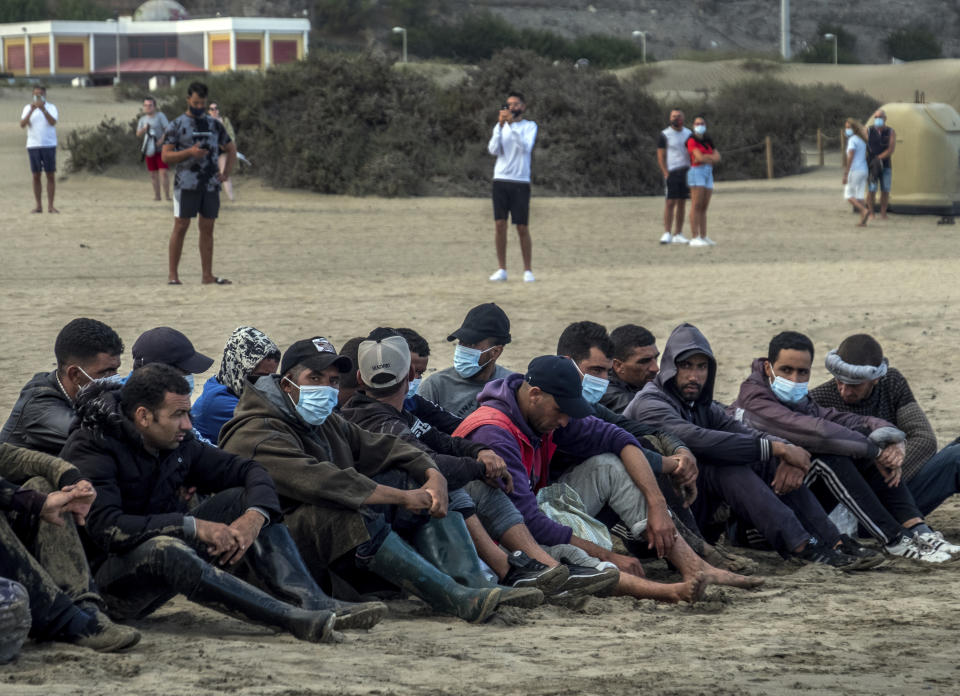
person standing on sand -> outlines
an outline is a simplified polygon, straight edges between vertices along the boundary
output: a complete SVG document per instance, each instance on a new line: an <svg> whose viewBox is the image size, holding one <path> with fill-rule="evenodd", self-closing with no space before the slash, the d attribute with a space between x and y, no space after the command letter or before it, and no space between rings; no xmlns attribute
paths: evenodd
<svg viewBox="0 0 960 696"><path fill-rule="evenodd" d="M507 281L506 260L508 212L517 229L524 267L523 282L533 282L535 278L531 270L532 246L528 224L531 189L530 183L531 156L538 131L537 123L522 118L526 108L525 97L520 92L511 92L499 114L498 122L494 127L488 146L489 153L497 157L494 173L492 191L495 225L495 245L499 269L489 277L489 281L502 282Z"/></svg>
<svg viewBox="0 0 960 696"><path fill-rule="evenodd" d="M59 116L56 106L46 101L46 86L39 85L34 87L32 101L24 107L21 115L20 128L27 128L27 148L33 180L33 189L36 205L31 213L43 213L41 200L42 188L41 172L46 172L48 213L60 213L54 206L57 138L56 127Z"/></svg>
<svg viewBox="0 0 960 696"><path fill-rule="evenodd" d="M145 139L142 151L147 168L150 175L156 201L160 201L160 179L162 173L163 189L167 201L171 200L170 191L169 168L162 159L160 149L164 141L166 129L170 125L166 115L157 109L155 97L148 96L143 99L143 114L138 120L136 136Z"/></svg>
<svg viewBox="0 0 960 696"><path fill-rule="evenodd" d="M687 184L690 188L691 204L690 220L691 234L689 245L693 247L713 246L715 242L707 236L706 214L713 191L713 165L721 161L720 153L715 150L712 140L706 133L707 128L704 117L698 116L694 122L693 134L686 140L686 147L690 157L690 168L687 173Z"/></svg>
<svg viewBox="0 0 960 696"><path fill-rule="evenodd" d="M670 112L670 125L660 133L657 151L657 160L665 182L664 232L660 240L661 244L686 244L688 240L682 233L686 203L690 196L690 190L687 184L687 173L690 167L690 162L686 147L686 141L693 133L684 126L684 115L682 111L675 109Z"/></svg>
<svg viewBox="0 0 960 696"><path fill-rule="evenodd" d="M212 118L221 123L232 141L236 144L236 139L235 132L228 118L221 117L218 103L212 101L208 107L208 115ZM222 180L223 187L227 195L231 202L235 200L233 193L232 180L228 178ZM228 157L225 152L221 152L218 157L218 168L222 176L225 170Z"/></svg>
<svg viewBox="0 0 960 696"><path fill-rule="evenodd" d="M845 134L847 139L845 167L842 182L845 186L844 197L861 215L858 227L864 227L870 215L870 211L864 202L864 198L868 175L866 133L862 124L855 119L850 118L845 121Z"/></svg>
<svg viewBox="0 0 960 696"><path fill-rule="evenodd" d="M187 111L171 122L164 136L162 159L167 165L177 165L174 183L174 224L169 243L169 268L168 285L181 285L178 272L184 240L192 218L199 216L199 249L201 260L203 284L229 285L232 281L214 275L212 269L214 225L220 208L219 191L221 183L228 181L236 160L236 147L221 123L206 116L207 85L195 81L187 88ZM221 151L227 152L228 160L222 174L218 168L218 156Z"/></svg>
<svg viewBox="0 0 960 696"><path fill-rule="evenodd" d="M892 170L891 157L895 150L896 136L895 130L886 125L886 112L882 109L878 109L873 116L873 122L868 131L868 147L873 159L878 159L882 167L876 179L872 177L868 184L867 209L873 217L876 192L879 184L880 191L881 219L886 219L892 180Z"/></svg>

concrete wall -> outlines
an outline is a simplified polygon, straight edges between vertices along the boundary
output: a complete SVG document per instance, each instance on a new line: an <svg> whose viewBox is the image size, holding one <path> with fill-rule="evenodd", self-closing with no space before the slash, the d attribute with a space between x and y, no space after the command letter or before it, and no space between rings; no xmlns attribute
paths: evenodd
<svg viewBox="0 0 960 696"><path fill-rule="evenodd" d="M182 34L178 36L177 57L182 60L201 68L204 68L203 49L203 33L197 34Z"/></svg>
<svg viewBox="0 0 960 696"><path fill-rule="evenodd" d="M97 34L93 37L95 65L90 69L95 72L116 64L116 38L112 35Z"/></svg>

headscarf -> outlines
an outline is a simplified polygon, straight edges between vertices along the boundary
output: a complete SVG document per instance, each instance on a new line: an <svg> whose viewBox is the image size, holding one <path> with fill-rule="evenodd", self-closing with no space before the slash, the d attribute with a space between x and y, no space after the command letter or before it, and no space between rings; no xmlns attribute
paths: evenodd
<svg viewBox="0 0 960 696"><path fill-rule="evenodd" d="M856 385L881 378L887 374L888 362L886 357L882 358L880 365L856 365L843 360L835 348L826 355L825 366L828 371L842 383Z"/></svg>
<svg viewBox="0 0 960 696"><path fill-rule="evenodd" d="M220 369L217 378L219 382L225 386L236 396L241 396L248 377L260 362L268 357L280 361L281 353L277 345L264 333L253 327L246 326L237 328L232 334L225 345Z"/></svg>

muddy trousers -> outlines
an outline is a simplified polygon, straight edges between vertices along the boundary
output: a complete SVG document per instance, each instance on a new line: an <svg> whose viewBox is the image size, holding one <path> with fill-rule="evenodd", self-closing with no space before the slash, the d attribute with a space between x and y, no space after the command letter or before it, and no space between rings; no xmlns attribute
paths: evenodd
<svg viewBox="0 0 960 696"><path fill-rule="evenodd" d="M785 558L812 536L833 547L840 539L839 532L811 491L805 486L778 497L771 487L777 465L776 459L768 462L757 462L752 465L716 465L706 461L701 465L698 480L699 495L693 506L695 516L708 541L712 543L720 536L713 516L720 504L726 503L739 521L758 530L772 547Z"/></svg>

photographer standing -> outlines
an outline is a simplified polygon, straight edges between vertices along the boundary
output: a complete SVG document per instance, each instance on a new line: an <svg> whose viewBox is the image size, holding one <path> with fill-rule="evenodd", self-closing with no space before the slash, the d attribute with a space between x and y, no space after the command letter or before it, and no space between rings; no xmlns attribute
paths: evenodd
<svg viewBox="0 0 960 696"><path fill-rule="evenodd" d="M31 213L43 213L41 196L42 190L41 172L46 172L48 213L59 213L54 206L57 138L56 127L58 119L58 110L54 105L46 101L46 87L37 85L33 90L32 102L23 108L19 127L27 129L27 148L33 180L33 188L36 206Z"/></svg>
<svg viewBox="0 0 960 696"><path fill-rule="evenodd" d="M174 184L174 224L169 244L169 270L168 285L180 285L178 271L184 240L192 218L199 215L199 248L202 270L202 284L229 285L232 281L215 276L212 271L213 243L213 232L220 205L219 194L221 183L227 181L236 163L236 147L221 123L205 115L208 90L204 83L194 82L188 87L186 112L170 123L165 133L161 156L166 165L176 165ZM223 172L218 169L218 158L221 151L228 155Z"/></svg>
<svg viewBox="0 0 960 696"><path fill-rule="evenodd" d="M157 110L155 97L147 96L143 102L143 114L139 119L136 132L136 136L143 139L141 149L146 166L150 174L156 201L160 201L160 176L162 172L164 194L167 201L171 200L170 192L169 171L167 164L162 160L160 149L165 139L165 132L169 125L169 121L163 113Z"/></svg>
<svg viewBox="0 0 960 696"><path fill-rule="evenodd" d="M529 207L531 191L530 182L531 156L538 130L537 123L522 118L526 107L524 96L518 92L511 92L499 113L499 118L488 145L489 153L497 157L494 173L492 193L495 224L495 247L499 266L497 271L489 277L489 281L502 282L507 280L506 259L508 212L517 229L524 267L524 281L532 283L535 279L531 269L532 245L528 227Z"/></svg>

